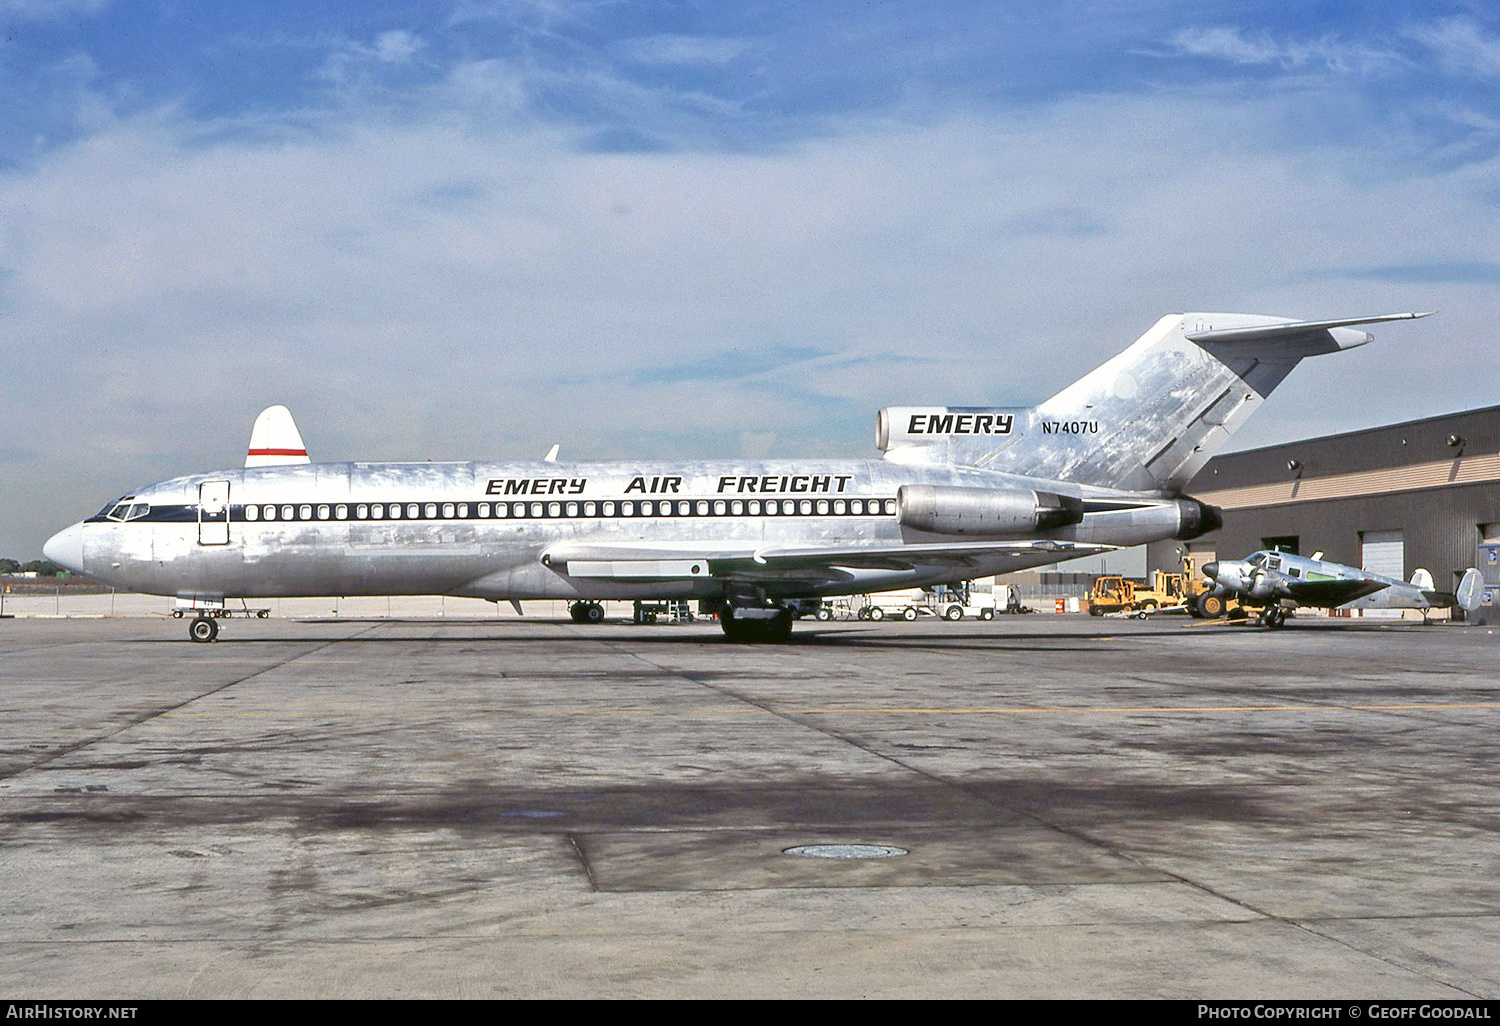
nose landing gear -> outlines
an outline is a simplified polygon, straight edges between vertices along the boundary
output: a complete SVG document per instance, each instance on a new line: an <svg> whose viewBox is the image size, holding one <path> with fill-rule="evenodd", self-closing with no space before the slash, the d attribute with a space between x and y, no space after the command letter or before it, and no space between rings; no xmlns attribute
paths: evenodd
<svg viewBox="0 0 1500 1026"><path fill-rule="evenodd" d="M202 643L209 643L216 640L219 630L216 620L201 615L194 618L189 624L189 636L192 641Z"/></svg>

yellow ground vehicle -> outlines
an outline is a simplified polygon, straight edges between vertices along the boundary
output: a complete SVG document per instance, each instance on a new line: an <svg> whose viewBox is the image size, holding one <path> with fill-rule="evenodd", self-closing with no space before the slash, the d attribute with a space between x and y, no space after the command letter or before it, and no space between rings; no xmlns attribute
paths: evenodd
<svg viewBox="0 0 1500 1026"><path fill-rule="evenodd" d="M1212 560L1213 556L1185 554L1183 558L1183 597L1189 613L1198 618L1217 619L1223 617L1242 617L1247 614L1235 597L1213 593L1214 584L1202 575L1200 561Z"/></svg>
<svg viewBox="0 0 1500 1026"><path fill-rule="evenodd" d="M1090 614L1095 616L1113 612L1134 612L1147 613L1184 607L1186 597L1187 579L1183 573L1158 571L1153 574L1151 586L1120 575L1103 575L1096 578L1088 596Z"/></svg>
<svg viewBox="0 0 1500 1026"><path fill-rule="evenodd" d="M1245 615L1236 599L1213 593L1213 585L1195 570L1186 557L1183 572L1154 571L1149 587L1143 582L1117 575L1102 575L1096 578L1088 596L1090 613L1097 616L1115 612L1132 612L1144 615L1161 611L1185 611L1194 617L1215 619L1220 617Z"/></svg>
<svg viewBox="0 0 1500 1026"><path fill-rule="evenodd" d="M1092 616L1100 616L1107 612L1118 612L1133 608L1134 600L1134 582L1119 575L1102 575L1096 578L1088 594L1089 611Z"/></svg>

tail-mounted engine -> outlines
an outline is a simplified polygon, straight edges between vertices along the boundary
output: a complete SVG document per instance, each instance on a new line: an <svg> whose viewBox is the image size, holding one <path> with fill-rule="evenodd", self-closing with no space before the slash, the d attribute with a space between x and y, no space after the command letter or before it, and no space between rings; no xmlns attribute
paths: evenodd
<svg viewBox="0 0 1500 1026"><path fill-rule="evenodd" d="M1001 537L1054 529L1080 523L1084 514L1083 502L1075 498L1025 489L1000 490L922 485L904 485L897 491L897 520L902 526L940 534Z"/></svg>

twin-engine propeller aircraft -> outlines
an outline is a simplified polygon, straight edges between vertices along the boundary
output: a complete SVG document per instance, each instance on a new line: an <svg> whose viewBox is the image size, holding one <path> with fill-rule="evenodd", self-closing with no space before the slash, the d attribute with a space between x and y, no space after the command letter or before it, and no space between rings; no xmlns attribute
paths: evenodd
<svg viewBox="0 0 1500 1026"><path fill-rule="evenodd" d="M189 637L211 642L224 599L339 595L442 594L495 600L568 599L579 622L598 621L604 599L699 599L732 641L785 640L798 604L809 599L919 586L1011 571L1164 538L1189 539L1220 526L1218 511L1180 492L1303 357L1354 348L1373 339L1354 325L1424 316L1406 313L1323 321L1231 314L1168 314L1122 353L1035 408L893 407L879 411L876 436L883 459L666 462L541 462L312 463L285 407L270 407L256 420L244 469L185 476L137 489L47 541L46 557L117 587L177 597L181 607L197 611Z"/></svg>
<svg viewBox="0 0 1500 1026"><path fill-rule="evenodd" d="M1431 608L1457 605L1469 612L1476 610L1483 600L1483 579L1475 567L1466 570L1455 593L1436 591L1429 570L1418 568L1409 582L1321 559L1321 552L1309 557L1274 551L1257 551L1243 560L1210 562L1201 569L1204 576L1216 584L1211 594L1237 598L1243 606L1260 607L1259 620L1265 626L1275 628L1283 625L1290 609L1299 606L1335 609L1373 608L1380 609L1419 609L1425 618Z"/></svg>

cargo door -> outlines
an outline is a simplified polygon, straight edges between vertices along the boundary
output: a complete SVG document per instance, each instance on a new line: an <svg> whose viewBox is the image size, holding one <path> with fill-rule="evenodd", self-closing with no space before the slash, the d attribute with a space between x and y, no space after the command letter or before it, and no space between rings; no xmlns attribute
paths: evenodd
<svg viewBox="0 0 1500 1026"><path fill-rule="evenodd" d="M229 497L230 481L217 481L201 482L198 509L199 545L225 545L229 543Z"/></svg>

